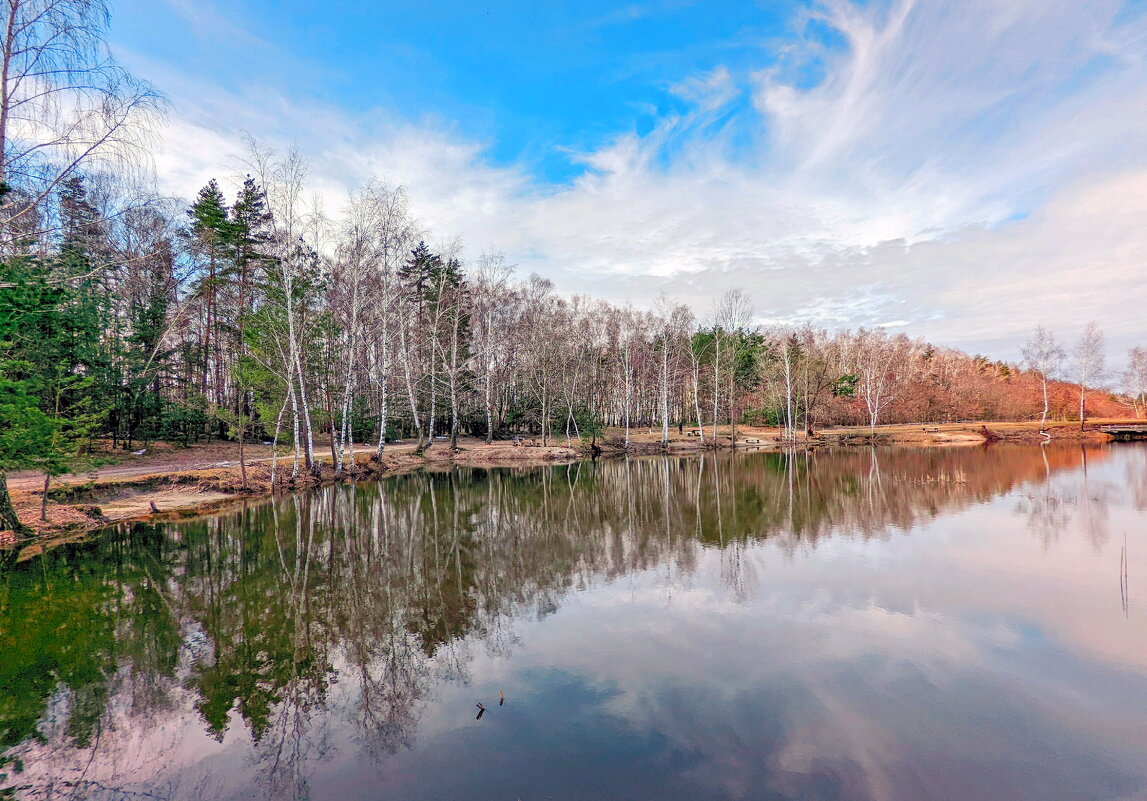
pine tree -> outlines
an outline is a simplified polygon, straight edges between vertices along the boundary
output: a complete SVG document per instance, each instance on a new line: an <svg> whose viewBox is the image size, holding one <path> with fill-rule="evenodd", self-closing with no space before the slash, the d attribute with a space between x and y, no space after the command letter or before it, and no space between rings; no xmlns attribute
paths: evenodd
<svg viewBox="0 0 1147 801"><path fill-rule="evenodd" d="M416 247L412 249L410 258L399 267L398 273L399 277L406 285L411 295L418 303L420 307L424 301L429 299L433 292L434 278L444 267L442 257L432 252L424 241L420 241Z"/></svg>
<svg viewBox="0 0 1147 801"><path fill-rule="evenodd" d="M27 383L0 377L0 530L7 530L22 534L28 530L16 515L7 486L6 471L16 469L26 469L46 466L44 461L53 455L53 442L56 432L54 422L39 409L35 398L27 393Z"/></svg>
<svg viewBox="0 0 1147 801"><path fill-rule="evenodd" d="M74 333L61 317L69 293L65 286L48 283L49 273L39 261L29 258L18 258L4 262L5 287L0 290L0 529L26 532L16 515L7 489L6 470L43 468L46 473L56 473L66 461L66 439L60 437L61 421L74 403L61 403L63 394L75 389L75 375L69 372L70 360L65 349ZM40 407L53 398L57 413L50 417Z"/></svg>
<svg viewBox="0 0 1147 801"><path fill-rule="evenodd" d="M212 179L199 191L196 200L187 213L191 219L190 232L193 249L205 262L198 280L192 288L193 294L199 299L203 312L199 349L202 361L202 374L200 378L200 393L214 406L221 405L223 398L223 349L219 334L221 316L219 308L220 289L230 274L224 269L225 259L230 255L229 240L231 231L228 208L216 181Z"/></svg>
<svg viewBox="0 0 1147 801"><path fill-rule="evenodd" d="M268 240L267 231L271 221L263 192L251 177L247 176L233 206L228 233L228 241L236 267L238 286L235 347L236 359L235 379L236 385L236 400L234 412L235 427L239 445L239 458L243 488L248 486L245 458L245 441L254 406L251 396L254 376L258 371L258 365L252 364L247 356L246 329L253 299L253 273L266 258L262 250Z"/></svg>

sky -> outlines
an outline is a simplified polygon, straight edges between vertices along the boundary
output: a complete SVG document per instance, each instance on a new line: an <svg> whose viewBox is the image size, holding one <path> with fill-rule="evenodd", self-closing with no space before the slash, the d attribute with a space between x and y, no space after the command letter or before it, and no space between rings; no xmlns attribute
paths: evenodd
<svg viewBox="0 0 1147 801"><path fill-rule="evenodd" d="M743 288L761 325L810 323L830 328L875 326L1014 361L1035 325L1044 324L1070 345L1090 319L1105 329L1111 366L1119 369L1129 347L1147 341L1147 0L911 0L564 2L353 2L349 0L118 0L113 5L111 43L120 61L168 95L172 107L159 139L156 166L162 189L188 199L212 176L227 181L241 173L246 136L280 152L295 146L309 160L312 191L336 215L351 192L373 178L407 190L415 213L439 243L461 237L467 258L501 251L522 278L536 271L560 290L648 308L662 291L692 306L702 322L725 290Z"/></svg>

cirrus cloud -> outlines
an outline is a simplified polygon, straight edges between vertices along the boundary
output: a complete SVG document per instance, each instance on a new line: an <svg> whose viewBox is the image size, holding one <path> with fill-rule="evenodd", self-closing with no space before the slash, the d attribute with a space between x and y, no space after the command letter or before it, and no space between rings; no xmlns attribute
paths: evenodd
<svg viewBox="0 0 1147 801"><path fill-rule="evenodd" d="M1147 211L1147 23L1120 2L905 0L863 5L833 0L808 8L792 21L791 37L761 53L761 67L739 71L725 64L665 81L682 108L662 115L647 133L622 132L595 150L570 154L585 170L568 184L550 184L534 177L526 164L495 164L487 155L493 143L468 136L463 122L432 116L406 120L385 112L354 112L294 94L257 77L238 87L205 86L169 63L138 61L135 68L170 91L177 109L157 164L170 190L186 196L227 167L223 154L242 152L241 131L284 148L294 142L310 160L314 187L330 210L340 207L346 192L373 176L408 187L416 212L438 235L461 235L471 252L500 248L519 268L552 277L560 289L646 304L665 289L703 313L721 292L739 285L753 296L762 321L808 322L829 326L887 324L955 346L1013 358L1027 332L1040 321L1070 337L1090 318L1101 320L1114 347L1124 349L1144 334L1139 308L1147 305L1143 220Z"/></svg>

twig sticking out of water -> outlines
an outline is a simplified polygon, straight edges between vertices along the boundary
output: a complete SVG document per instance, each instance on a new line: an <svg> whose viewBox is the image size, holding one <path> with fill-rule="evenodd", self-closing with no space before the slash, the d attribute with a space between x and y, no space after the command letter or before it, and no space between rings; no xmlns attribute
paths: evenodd
<svg viewBox="0 0 1147 801"><path fill-rule="evenodd" d="M1129 616L1129 599L1128 566L1127 537L1126 532L1124 534L1124 543L1121 549L1120 558L1120 580L1121 602L1125 617Z"/></svg>

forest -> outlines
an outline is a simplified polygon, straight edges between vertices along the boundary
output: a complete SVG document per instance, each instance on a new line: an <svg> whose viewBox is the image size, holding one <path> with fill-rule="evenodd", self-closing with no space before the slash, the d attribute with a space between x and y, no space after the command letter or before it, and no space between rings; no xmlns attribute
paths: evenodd
<svg viewBox="0 0 1147 801"><path fill-rule="evenodd" d="M1090 323L1079 341L1065 348L1043 327L1034 332L1018 365L964 353L880 328L851 330L762 326L752 299L735 287L707 310L663 296L648 309L562 294L542 275L520 276L502 253L471 254L448 232L432 232L416 218L412 188L373 178L348 194L344 208L330 213L310 200L307 165L299 153L250 142L245 154L219 153L220 164L241 158L243 169L208 182L193 199L160 194L149 164L167 104L160 91L120 67L106 46L108 8L97 0L13 0L3 7L7 34L0 48L0 528L19 528L7 496L4 471L70 472L110 449L131 450L158 439L187 445L215 438L237 444L268 441L283 448L292 474L317 471L324 454L341 473L355 444L370 443L381 456L389 441L415 440L418 454L432 447L454 447L463 433L490 440L525 434L547 441L596 440L608 429L625 442L636 427L696 430L707 445L729 444L739 425L775 425L786 440L827 425L1003 419L1084 420L1087 416L1142 415L1147 394L1147 348L1133 348L1125 365L1107 369L1102 331Z"/></svg>

